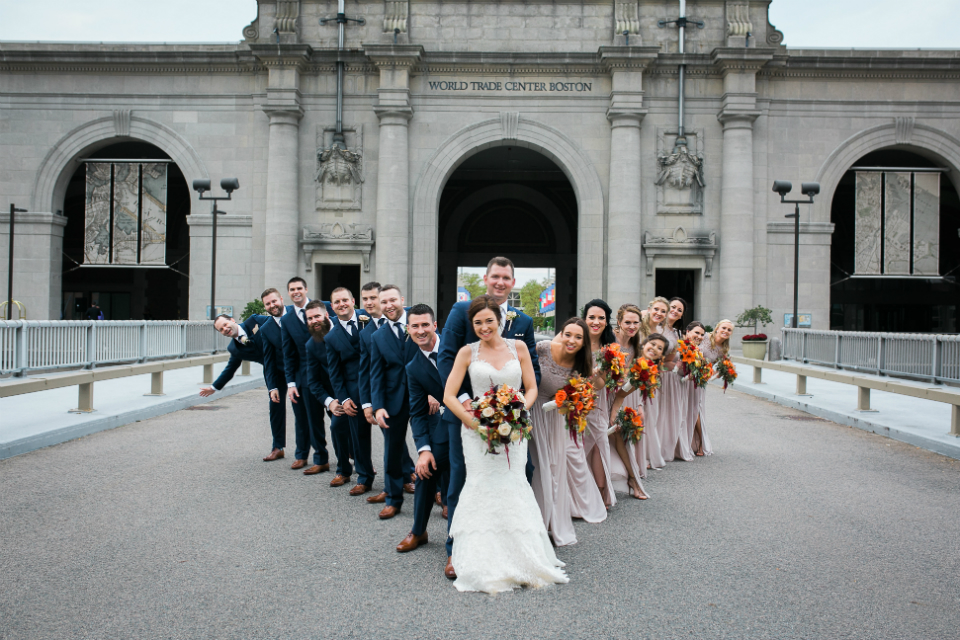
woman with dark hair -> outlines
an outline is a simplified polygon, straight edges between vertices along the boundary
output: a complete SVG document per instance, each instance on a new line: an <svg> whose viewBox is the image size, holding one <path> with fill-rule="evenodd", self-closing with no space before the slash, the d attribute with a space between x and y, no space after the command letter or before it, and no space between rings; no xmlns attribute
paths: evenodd
<svg viewBox="0 0 960 640"><path fill-rule="evenodd" d="M662 469L666 464L662 453L659 417L659 393L645 406L644 433L641 441L647 468ZM644 311L640 329L640 333L644 340L654 334L660 334L668 313L670 303L666 298L658 296L649 301L648 308ZM663 364L661 363L661 375L663 375Z"/></svg>
<svg viewBox="0 0 960 640"><path fill-rule="evenodd" d="M657 404L658 412L657 427L661 443L661 455L666 462L677 460L691 461L695 458L686 437L685 416L687 406L686 402L687 398L682 381L677 374L678 356L676 349L678 343L683 337L682 319L686 308L686 302L681 298L675 297L669 300L668 312L661 326L661 332L670 342L668 350L664 357L661 379L661 387L654 400Z"/></svg>
<svg viewBox="0 0 960 640"><path fill-rule="evenodd" d="M597 375L594 380L594 385L597 390L597 402L594 410L588 414L588 426L583 439L584 452L594 479L603 497L604 503L608 508L616 504L616 498L610 474L610 446L606 431L609 427L609 394L601 377ZM589 330L590 349L594 362L601 348L607 345L616 343L616 337L610 325L612 311L605 301L598 299L593 299L584 306L583 317Z"/></svg>
<svg viewBox="0 0 960 640"><path fill-rule="evenodd" d="M577 540L572 521L574 496L567 484L568 461L567 444L570 440L570 433L565 429L563 416L557 411L543 412L543 405L553 400L557 391L566 385L572 377L579 375L589 380L594 372L587 344L588 327L580 318L570 318L564 323L556 337L551 341L539 341L536 346L541 372L537 401L529 408L533 429L530 451L535 468L532 485L544 522L556 546L574 545ZM593 491L584 497L578 496L578 514L586 513L593 522L602 521L606 516L601 496L594 483L590 482L586 486ZM570 465L574 472L589 475L582 449L577 448L580 457Z"/></svg>

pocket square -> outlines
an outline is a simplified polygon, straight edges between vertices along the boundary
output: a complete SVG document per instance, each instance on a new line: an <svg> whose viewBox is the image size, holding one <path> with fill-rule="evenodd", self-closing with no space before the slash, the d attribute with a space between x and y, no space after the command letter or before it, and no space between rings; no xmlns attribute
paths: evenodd
<svg viewBox="0 0 960 640"><path fill-rule="evenodd" d="M259 329L259 325L257 325L255 324L252 330L252 332L254 335L258 333Z"/></svg>

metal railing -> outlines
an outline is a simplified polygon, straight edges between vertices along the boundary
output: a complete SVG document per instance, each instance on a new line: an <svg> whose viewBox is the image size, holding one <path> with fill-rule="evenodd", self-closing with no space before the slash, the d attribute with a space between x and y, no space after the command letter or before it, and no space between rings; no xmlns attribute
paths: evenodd
<svg viewBox="0 0 960 640"><path fill-rule="evenodd" d="M210 321L0 321L0 374L22 375L30 372L85 368L90 369L109 364L140 363L162 359L176 359L225 351L230 341L214 331Z"/></svg>
<svg viewBox="0 0 960 640"><path fill-rule="evenodd" d="M932 381L938 383L960 383L960 335L830 331L783 328L783 358L834 367L834 368L867 372L894 377Z"/></svg>

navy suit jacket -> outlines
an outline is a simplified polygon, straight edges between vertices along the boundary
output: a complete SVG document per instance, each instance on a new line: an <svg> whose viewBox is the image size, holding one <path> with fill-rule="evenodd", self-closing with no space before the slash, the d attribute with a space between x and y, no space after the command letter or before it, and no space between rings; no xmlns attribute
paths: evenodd
<svg viewBox="0 0 960 640"><path fill-rule="evenodd" d="M371 402L374 412L384 407L392 418L409 411L409 401L406 376L406 365L420 349L413 340L408 337L401 341L397 336L389 322L386 322L371 337L369 354Z"/></svg>
<svg viewBox="0 0 960 640"><path fill-rule="evenodd" d="M321 404L325 405L328 398L333 397L333 392L328 371L325 340L315 340L312 336L305 345L306 363L306 385L312 394Z"/></svg>
<svg viewBox="0 0 960 640"><path fill-rule="evenodd" d="M284 372L287 383L293 382L298 388L301 395L306 384L306 344L311 337L306 324L300 320L292 304L287 309L287 313L281 318L281 330Z"/></svg>
<svg viewBox="0 0 960 640"><path fill-rule="evenodd" d="M443 329L438 358L438 364L441 377L445 384L450 374L460 348L479 340L467 321L467 313L470 301L456 303L451 310ZM518 314L512 321L506 321L502 336L506 339L520 340L528 346L538 386L541 380L532 319L521 311L509 306L508 310ZM469 377L465 376L460 393L475 396L469 381ZM460 421L451 410L444 413L445 421L456 423Z"/></svg>
<svg viewBox="0 0 960 640"><path fill-rule="evenodd" d="M276 389L285 394L286 384L286 376L285 378L281 326L270 316L268 321L261 325L258 335L262 337L264 377L268 390Z"/></svg>
<svg viewBox="0 0 960 640"><path fill-rule="evenodd" d="M419 350L406 366L410 411L410 423L415 444L418 451L424 446L441 444L449 442L449 430L442 420L440 411L430 416L427 396L432 396L442 403L443 393L443 384L437 367Z"/></svg>
<svg viewBox="0 0 960 640"><path fill-rule="evenodd" d="M267 321L265 316L252 315L240 324L250 341L246 345L242 345L235 339L231 339L227 347L230 357L223 371L213 384L214 389L221 390L231 380L244 361L252 361L263 365L263 341L260 332L260 327ZM257 328L256 333L253 327Z"/></svg>
<svg viewBox="0 0 960 640"><path fill-rule="evenodd" d="M358 407L362 406L360 388L361 341L359 321L357 325L357 332L352 336L345 330L337 317L332 315L333 329L325 336L327 363L330 380L334 394L341 404L351 398ZM355 312L354 319L358 316Z"/></svg>
<svg viewBox="0 0 960 640"><path fill-rule="evenodd" d="M372 318L363 328L360 333L360 358L358 372L358 389L361 407L365 404L371 404L370 381L370 341L373 335L378 329Z"/></svg>

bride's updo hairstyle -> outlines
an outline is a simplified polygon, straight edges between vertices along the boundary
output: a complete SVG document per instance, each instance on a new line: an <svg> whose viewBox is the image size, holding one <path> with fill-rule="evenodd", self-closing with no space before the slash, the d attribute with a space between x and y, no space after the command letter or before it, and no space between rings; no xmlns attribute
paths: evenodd
<svg viewBox="0 0 960 640"><path fill-rule="evenodd" d="M612 328L612 309L603 299L593 299L584 306L582 318L585 320L587 317L591 308L599 308L604 311L606 318L606 326L600 336L600 343L602 347L616 342L616 337ZM585 337L589 336L588 332Z"/></svg>
<svg viewBox="0 0 960 640"><path fill-rule="evenodd" d="M590 378L593 374L593 368L592 359L589 347L589 329L584 320L577 317L573 317L564 322L558 334L562 335L569 325L574 325L579 326L583 333L583 345L579 351L574 355L574 365L573 370L585 378Z"/></svg>
<svg viewBox="0 0 960 640"><path fill-rule="evenodd" d="M494 314L498 322L502 324L501 311L500 306L492 296L486 294L477 297L472 300L468 308L468 321L472 329L474 317L479 313L485 309L491 310Z"/></svg>

